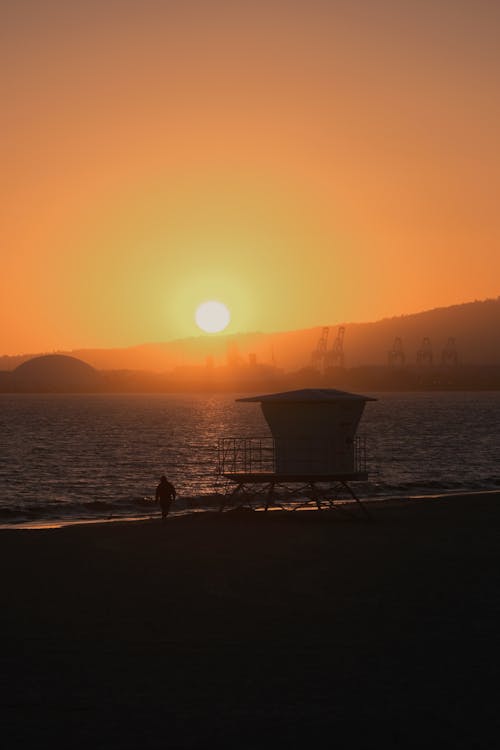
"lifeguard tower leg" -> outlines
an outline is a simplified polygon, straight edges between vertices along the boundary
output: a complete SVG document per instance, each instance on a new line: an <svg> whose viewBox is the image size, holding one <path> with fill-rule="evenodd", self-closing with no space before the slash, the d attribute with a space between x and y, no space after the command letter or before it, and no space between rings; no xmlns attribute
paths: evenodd
<svg viewBox="0 0 500 750"><path fill-rule="evenodd" d="M349 493L359 506L363 514L368 520L373 520L369 513L365 506L356 495L348 483L343 480L341 483Z"/></svg>
<svg viewBox="0 0 500 750"><path fill-rule="evenodd" d="M268 492L267 492L265 508L265 512L267 512L270 505L273 504L274 483L271 483L269 486Z"/></svg>
<svg viewBox="0 0 500 750"><path fill-rule="evenodd" d="M230 496L224 496L221 502L219 509L219 513L223 512L227 504L230 503L233 498L242 488L244 486L243 483L239 483L233 490L229 495Z"/></svg>

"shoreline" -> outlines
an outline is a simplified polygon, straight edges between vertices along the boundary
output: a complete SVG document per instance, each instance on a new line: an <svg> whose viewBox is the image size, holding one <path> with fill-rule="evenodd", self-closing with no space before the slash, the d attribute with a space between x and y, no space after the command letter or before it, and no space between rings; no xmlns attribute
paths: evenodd
<svg viewBox="0 0 500 750"><path fill-rule="evenodd" d="M86 527L113 524L148 524L161 521L161 513L155 508L154 514L129 515L121 517L60 519L6 523L0 523L0 531L35 531L60 529L77 526ZM460 500L493 496L498 495L500 499L500 488L496 489L482 490L451 491L427 494L406 495L360 498L362 503L372 508L378 505L385 507L395 506L406 507L411 503L423 504L427 501L436 501L450 499ZM192 508L171 512L169 523L194 515L217 515L218 511L214 508ZM318 512L316 508L303 508L296 510L291 509L288 513ZM350 499L338 501L339 506L347 505L354 506L356 502ZM280 508L276 507L268 510L273 513L280 512L287 513ZM321 513L335 513L335 510L322 509ZM264 508L255 508L253 512L260 513L264 512ZM230 510L224 513L235 512Z"/></svg>

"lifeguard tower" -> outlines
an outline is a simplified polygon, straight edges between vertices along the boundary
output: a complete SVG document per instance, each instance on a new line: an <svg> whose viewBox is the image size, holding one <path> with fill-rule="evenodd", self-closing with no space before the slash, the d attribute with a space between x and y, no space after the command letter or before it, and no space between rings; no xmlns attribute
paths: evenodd
<svg viewBox="0 0 500 750"><path fill-rule="evenodd" d="M367 481L366 454L366 442L355 434L366 403L377 399L332 389L304 389L239 399L242 403L260 403L272 436L263 437L230 437L220 439L218 445L218 474L229 482L220 509L221 513L228 506L252 505L264 499L264 510L274 505L288 510L314 503L319 510L326 504L329 508L340 507L338 503L340 491L346 492L356 502L363 513L368 516L366 509L352 489L350 482Z"/></svg>

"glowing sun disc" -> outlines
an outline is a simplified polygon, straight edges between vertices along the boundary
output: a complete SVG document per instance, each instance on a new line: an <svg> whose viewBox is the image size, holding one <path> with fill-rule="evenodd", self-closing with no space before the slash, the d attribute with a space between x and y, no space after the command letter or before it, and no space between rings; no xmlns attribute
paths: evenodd
<svg viewBox="0 0 500 750"><path fill-rule="evenodd" d="M202 330L208 333L216 333L225 329L228 325L230 321L230 312L226 305L217 301L207 301L198 306L195 313L195 320L198 327Z"/></svg>

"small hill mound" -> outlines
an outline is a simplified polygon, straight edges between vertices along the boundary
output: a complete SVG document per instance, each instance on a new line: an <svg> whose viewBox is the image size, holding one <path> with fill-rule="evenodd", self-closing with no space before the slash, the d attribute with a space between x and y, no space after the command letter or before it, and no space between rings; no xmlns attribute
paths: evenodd
<svg viewBox="0 0 500 750"><path fill-rule="evenodd" d="M15 369L13 373L16 380L33 386L42 387L48 390L84 390L93 386L97 383L99 377L97 371L82 360L70 356L53 354L36 357L24 362Z"/></svg>

